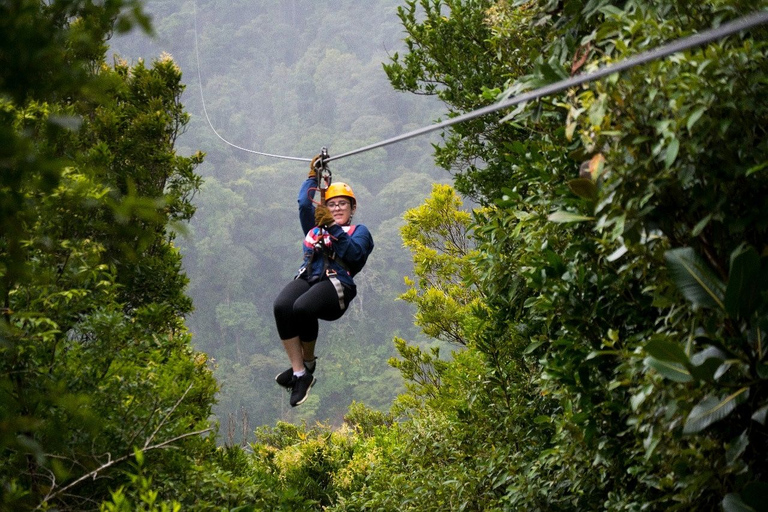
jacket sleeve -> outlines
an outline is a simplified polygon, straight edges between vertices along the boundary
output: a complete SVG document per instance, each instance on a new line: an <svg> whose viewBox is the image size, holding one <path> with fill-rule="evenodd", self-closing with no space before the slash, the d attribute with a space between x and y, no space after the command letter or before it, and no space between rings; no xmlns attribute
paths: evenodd
<svg viewBox="0 0 768 512"><path fill-rule="evenodd" d="M305 236L314 226L314 217L315 207L311 197L312 193L309 189L316 187L317 183L315 179L311 178L307 178L303 183L298 194L299 218L303 232Z"/></svg>
<svg viewBox="0 0 768 512"><path fill-rule="evenodd" d="M334 225L328 228L329 234L334 238L333 243L333 248L337 256L342 259L354 274L358 272L362 269L374 247L373 237L365 225L357 225L352 235L347 234L339 225Z"/></svg>

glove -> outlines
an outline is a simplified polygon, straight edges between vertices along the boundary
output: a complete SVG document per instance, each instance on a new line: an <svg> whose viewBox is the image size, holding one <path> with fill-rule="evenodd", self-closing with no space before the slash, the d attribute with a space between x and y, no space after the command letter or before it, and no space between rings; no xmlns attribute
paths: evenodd
<svg viewBox="0 0 768 512"><path fill-rule="evenodd" d="M326 206L322 205L318 205L315 210L315 225L322 227L327 227L333 225L335 222L333 217L330 211Z"/></svg>
<svg viewBox="0 0 768 512"><path fill-rule="evenodd" d="M317 154L312 160L310 164L310 170L308 174L308 178L317 179L317 173L320 169L322 165L321 154Z"/></svg>

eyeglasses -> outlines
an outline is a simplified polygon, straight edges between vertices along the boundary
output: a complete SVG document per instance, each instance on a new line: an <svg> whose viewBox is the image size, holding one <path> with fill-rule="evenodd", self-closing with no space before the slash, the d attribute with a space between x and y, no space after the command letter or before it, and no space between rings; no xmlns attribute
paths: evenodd
<svg viewBox="0 0 768 512"><path fill-rule="evenodd" d="M330 202L326 203L326 206L330 209L344 209L351 204L350 203L349 201L339 201L337 202Z"/></svg>

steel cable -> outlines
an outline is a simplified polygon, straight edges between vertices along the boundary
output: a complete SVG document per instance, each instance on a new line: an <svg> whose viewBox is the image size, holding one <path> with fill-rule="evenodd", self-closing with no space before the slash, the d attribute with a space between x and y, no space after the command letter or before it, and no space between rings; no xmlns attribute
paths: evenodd
<svg viewBox="0 0 768 512"><path fill-rule="evenodd" d="M430 125L384 140L330 157L325 161L330 162L355 155L439 130L501 110L563 91L670 55L706 44L736 33L768 22L768 11L761 11L737 19L713 29L679 39L655 49L640 53L615 64L611 64L591 72L577 75L497 102L491 105L477 109L441 122ZM214 128L209 118L204 101L197 40L197 18L195 1L195 46L202 103L208 124L216 135L227 144L237 149L262 156L291 160L310 162L312 158L302 158L266 153L240 147L224 139Z"/></svg>

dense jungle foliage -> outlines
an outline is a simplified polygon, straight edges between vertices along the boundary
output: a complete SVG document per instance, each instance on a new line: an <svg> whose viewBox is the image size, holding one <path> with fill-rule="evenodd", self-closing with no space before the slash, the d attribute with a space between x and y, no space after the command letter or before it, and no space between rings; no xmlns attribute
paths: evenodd
<svg viewBox="0 0 768 512"><path fill-rule="evenodd" d="M292 165L254 165L235 156L207 157L191 148L193 124L181 104L183 66L166 54L146 63L105 62L107 35L149 22L139 3L59 0L1 6L0 89L2 151L0 265L3 292L0 505L3 510L37 509L86 510L764 510L768 493L768 367L765 334L768 329L768 92L765 26L517 108L456 125L434 146L434 160L454 178L444 184L423 154L413 170L394 165L397 149L382 151L338 167L366 200L361 217L387 249L361 273L362 298L389 296L404 244L413 262L397 304L360 303L339 325L327 326L329 364L312 402L256 429L255 440L217 447L209 425L216 387L254 380L255 393L232 391L222 401L273 395L255 384L280 363L274 347L248 348L246 344L272 336L261 312L271 304L264 275L291 275L291 237L272 229L294 223ZM413 106L433 96L441 100L444 118L614 62L767 7L766 1L710 0L704 2L405 0L396 12L405 40L385 61L384 71L394 89L412 93ZM253 116L254 108L222 103L210 111L233 139L264 141L271 151L309 155L336 133L355 133L336 153L361 145L420 124L410 115L435 112L434 105L399 111L399 122L378 120L372 91L330 84L374 101L369 114L353 120L353 109L308 125L303 113L319 116L343 100L306 101L329 90L306 77L317 61L302 60L297 39L291 51L256 51L239 70L244 76L279 69L283 80L273 85L280 108ZM361 368L388 353L405 386L390 404L375 395L347 406L341 422L335 412L364 374L335 377L341 370ZM343 37L312 38L309 47L354 74L357 62ZM257 24L276 45L284 27L300 24L300 2L287 2L284 17ZM156 30L181 25L178 5L153 4ZM247 20L245 3L200 3L202 22L229 6ZM200 44L246 49L235 27ZM374 374L360 392L393 394L389 373ZM294 142L264 136L280 123L295 131ZM394 332L395 318L412 312L413 329ZM187 239L174 235L199 207ZM334 18L339 34L353 35L355 24ZM376 343L374 332L391 332L391 349ZM363 348L344 335L368 330ZM219 69L215 91L234 86ZM178 241L196 312L188 300ZM259 245L270 245L273 260L264 260ZM256 270L245 265L250 253L259 260ZM206 153L215 136L197 144ZM306 88L290 86L303 75ZM262 418L276 416L259 404Z"/></svg>

